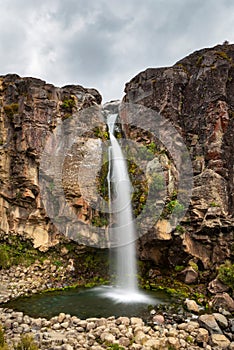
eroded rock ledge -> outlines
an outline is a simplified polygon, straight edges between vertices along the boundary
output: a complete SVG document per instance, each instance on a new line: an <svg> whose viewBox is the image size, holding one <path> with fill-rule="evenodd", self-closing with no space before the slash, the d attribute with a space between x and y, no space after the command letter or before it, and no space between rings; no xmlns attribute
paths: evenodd
<svg viewBox="0 0 234 350"><path fill-rule="evenodd" d="M168 209L153 228L139 240L138 252L141 259L153 261L159 267L170 267L183 266L188 269L184 279L190 279L190 283L209 280L217 276L215 268L229 258L233 263L234 253L234 172L233 142L234 122L234 45L219 45L213 48L200 50L181 60L172 67L155 69L151 68L137 75L126 85L124 101L145 106L156 111L169 120L182 136L189 152L193 167L193 190L190 207L185 217L173 231L168 224L169 212L176 202L176 188L177 176L176 169L167 150L150 133L143 134L135 128L125 128L126 136L142 145L152 145L153 155L159 159L167 181L167 191L166 208ZM86 89L80 86L67 86L60 89L35 78L21 78L16 74L0 76L0 232L2 240L7 235L21 235L33 240L34 246L44 250L60 241L59 232L50 220L42 204L38 182L38 171L40 164L40 158L46 141L61 120L66 120L78 112L91 107L100 108L101 96L95 89ZM87 150L86 136L95 139L106 137L106 127L104 119L99 128L90 131L70 150L73 155L66 158L64 164L66 175L63 180L66 197L74 207L79 221L84 224L84 236L89 230L89 224L96 225L104 235L107 229L106 219L99 217L99 213L89 206L82 196L75 174L84 154ZM201 274L194 274L191 280L191 262L195 263ZM81 122L85 124L91 123L92 114ZM56 189L52 183L49 189L53 195ZM53 148L51 154L53 158Z"/></svg>
<svg viewBox="0 0 234 350"><path fill-rule="evenodd" d="M139 74L126 84L124 102L141 105L156 111L172 123L183 137L190 154L194 175L194 184L190 207L186 216L175 232L168 232L168 226L164 223L156 227L153 232L143 237L139 244L139 250L142 258L154 260L157 264L174 265L186 264L191 258L203 268L208 269L227 259L234 259L234 159L233 154L234 144L234 45L219 45L212 48L199 50L181 60L171 67L163 68L150 68ZM174 168L167 150L158 143L159 148L163 154L165 167L164 171L168 173L168 189L170 184L170 179L173 187L173 176ZM139 142L157 143L153 136L148 136L148 140L144 139L134 127L127 127L126 132L129 138L133 138ZM172 199L169 193L168 202ZM158 157L163 157L159 153Z"/></svg>
<svg viewBox="0 0 234 350"><path fill-rule="evenodd" d="M2 237L13 234L18 234L32 239L35 247L45 249L59 241L57 229L48 218L41 200L38 178L40 158L47 139L57 125L59 121L67 119L73 114L90 107L101 105L101 95L94 89L86 89L78 85L67 86L59 88L35 78L22 78L15 74L0 76L0 219L0 233ZM87 211L86 206L74 188L74 195L70 194L69 181L64 180L67 193L72 201L76 196L78 212L81 218L86 215L89 220L91 216ZM50 189L53 190L53 182Z"/></svg>

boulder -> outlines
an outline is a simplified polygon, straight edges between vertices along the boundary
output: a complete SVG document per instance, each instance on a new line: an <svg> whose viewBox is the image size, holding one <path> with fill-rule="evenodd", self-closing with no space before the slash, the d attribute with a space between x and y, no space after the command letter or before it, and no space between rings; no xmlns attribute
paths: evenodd
<svg viewBox="0 0 234 350"><path fill-rule="evenodd" d="M199 274L198 273L193 267L189 266L180 273L180 276L183 276L184 280L185 283L188 284L192 284L197 282Z"/></svg>
<svg viewBox="0 0 234 350"><path fill-rule="evenodd" d="M231 312L233 312L234 310L234 301L233 299L228 293L224 292L222 293L218 293L212 298L212 302L214 306L218 307L222 307L227 310Z"/></svg>
<svg viewBox="0 0 234 350"><path fill-rule="evenodd" d="M228 349L230 344L230 340L226 338L223 334L212 334L210 338L210 345L214 347L215 348L217 347L219 349Z"/></svg>
<svg viewBox="0 0 234 350"><path fill-rule="evenodd" d="M206 329L208 330L210 334L222 334L222 332L216 321L214 316L212 315L206 314L199 316L199 322L201 327Z"/></svg>
<svg viewBox="0 0 234 350"><path fill-rule="evenodd" d="M208 288L209 292L213 294L219 293L226 292L229 290L229 287L224 284L218 279L217 278L213 280L209 283Z"/></svg>
<svg viewBox="0 0 234 350"><path fill-rule="evenodd" d="M199 313L199 307L198 305L194 300L186 299L185 302L187 309L192 312Z"/></svg>

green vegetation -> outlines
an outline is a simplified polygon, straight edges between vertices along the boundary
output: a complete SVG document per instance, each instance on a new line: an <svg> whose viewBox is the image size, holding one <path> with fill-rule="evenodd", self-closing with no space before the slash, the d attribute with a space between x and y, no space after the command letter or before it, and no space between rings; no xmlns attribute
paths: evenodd
<svg viewBox="0 0 234 350"><path fill-rule="evenodd" d="M177 272L182 272L180 271L184 270L185 267L181 265L176 265L175 268L176 273Z"/></svg>
<svg viewBox="0 0 234 350"><path fill-rule="evenodd" d="M74 97L72 97L72 96L68 99L63 100L63 104L62 102L61 108L67 112L72 113L73 108L76 106L76 105Z"/></svg>
<svg viewBox="0 0 234 350"><path fill-rule="evenodd" d="M179 202L177 199L174 199L167 203L165 207L168 214L175 213L180 214L184 209L184 205L180 203Z"/></svg>
<svg viewBox="0 0 234 350"><path fill-rule="evenodd" d="M32 336L28 335L22 335L21 338L20 342L15 346L14 345L14 350L40 350L34 341Z"/></svg>
<svg viewBox="0 0 234 350"><path fill-rule="evenodd" d="M124 350L124 347L123 347L118 344L109 344L107 348L107 350Z"/></svg>
<svg viewBox="0 0 234 350"><path fill-rule="evenodd" d="M186 337L186 341L191 344L194 343L194 338L193 337L189 335L189 336Z"/></svg>
<svg viewBox="0 0 234 350"><path fill-rule="evenodd" d="M28 335L22 335L20 340L18 344L14 344L13 350L40 350L34 341L32 336ZM5 340L4 332L2 327L0 324L0 350L10 350L10 349Z"/></svg>
<svg viewBox="0 0 234 350"><path fill-rule="evenodd" d="M28 240L23 241L18 238L20 237L15 236L11 236L8 240L8 242L1 242L0 240L0 268L6 269L9 268L14 265L18 265L21 264L29 266L31 264L37 259L42 259L43 255L44 254L40 252L34 248L33 247L32 242Z"/></svg>
<svg viewBox="0 0 234 350"><path fill-rule="evenodd" d="M102 139L104 141L108 140L109 139L109 135L108 131L104 130L100 127L96 126L93 130L95 136Z"/></svg>
<svg viewBox="0 0 234 350"><path fill-rule="evenodd" d="M201 66L202 62L204 58L203 54L202 56L199 56L196 63L197 66Z"/></svg>
<svg viewBox="0 0 234 350"><path fill-rule="evenodd" d="M19 107L17 103L11 103L13 104L6 105L3 107L4 111L9 118L11 118L15 115L14 114L18 113L18 109Z"/></svg>
<svg viewBox="0 0 234 350"><path fill-rule="evenodd" d="M153 174L151 179L150 190L153 191L161 191L165 189L166 187L164 176L159 174Z"/></svg>
<svg viewBox="0 0 234 350"><path fill-rule="evenodd" d="M220 205L215 202L211 202L210 205L210 207L220 207L218 206Z"/></svg>
<svg viewBox="0 0 234 350"><path fill-rule="evenodd" d="M148 144L146 144L146 147L148 150L149 151L153 154L157 153L158 152L159 152L158 148L155 142L152 141Z"/></svg>
<svg viewBox="0 0 234 350"><path fill-rule="evenodd" d="M108 197L108 183L107 178L109 166L109 162L105 159L103 159L103 163L101 168L98 174L97 179L97 187L98 191L103 198L104 200L108 202L109 198Z"/></svg>
<svg viewBox="0 0 234 350"><path fill-rule="evenodd" d="M232 58L228 56L226 52L222 51L217 51L215 52L218 57L225 60L232 61Z"/></svg>
<svg viewBox="0 0 234 350"><path fill-rule="evenodd" d="M176 232L182 233L181 234L185 232L185 230L183 226L179 225L177 225L176 228Z"/></svg>
<svg viewBox="0 0 234 350"><path fill-rule="evenodd" d="M91 222L93 226L98 227L103 227L108 225L108 216L104 214L101 214L100 212L99 216L97 216L93 217Z"/></svg>
<svg viewBox="0 0 234 350"><path fill-rule="evenodd" d="M227 260L224 264L220 265L220 266L218 270L218 279L226 285L233 289L234 291L234 264Z"/></svg>
<svg viewBox="0 0 234 350"><path fill-rule="evenodd" d="M198 265L193 261L189 261L188 265L191 266L194 270L198 272L199 270Z"/></svg>
<svg viewBox="0 0 234 350"><path fill-rule="evenodd" d="M3 345L4 347L5 341L4 332L1 325L0 326L0 349L2 349Z"/></svg>

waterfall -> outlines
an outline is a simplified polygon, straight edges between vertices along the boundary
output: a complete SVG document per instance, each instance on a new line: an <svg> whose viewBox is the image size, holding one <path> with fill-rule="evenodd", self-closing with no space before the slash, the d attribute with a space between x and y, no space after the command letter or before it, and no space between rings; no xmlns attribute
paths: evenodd
<svg viewBox="0 0 234 350"><path fill-rule="evenodd" d="M110 210L112 219L112 224L109 229L110 246L113 256L115 256L116 272L116 286L127 293L137 293L138 289L137 284L136 251L135 242L136 238L135 229L132 212L131 198L132 188L131 182L129 178L127 166L125 159L120 146L114 135L115 122L118 114L110 114L107 123L108 124L110 140L109 155L108 189L109 195Z"/></svg>

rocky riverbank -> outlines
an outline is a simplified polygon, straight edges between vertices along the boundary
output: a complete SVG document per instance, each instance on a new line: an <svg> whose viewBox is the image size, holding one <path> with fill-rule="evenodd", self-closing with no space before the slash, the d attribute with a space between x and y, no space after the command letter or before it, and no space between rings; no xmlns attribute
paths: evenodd
<svg viewBox="0 0 234 350"><path fill-rule="evenodd" d="M74 270L73 263L71 259L62 265L57 266L48 259L41 262L37 261L28 267L20 265L18 266L13 266L7 270L0 270L0 303L5 302L13 298L16 298L23 295L28 295L37 293L44 290L56 288L63 288L75 282L73 275Z"/></svg>
<svg viewBox="0 0 234 350"><path fill-rule="evenodd" d="M4 303L0 309L0 323L3 327L6 340L10 347L18 343L22 334L30 334L40 350L55 350L90 349L94 350L109 349L130 349L134 350L167 349L208 349L234 349L234 318L230 312L220 308L214 313L200 315L200 311L204 313L193 300L186 300L185 304L189 311L185 311L181 304L178 309L158 307L148 312L144 320L137 317L127 317L91 318L83 320L71 315L60 314L48 320L44 318L33 318L16 311L4 308ZM58 288L63 288L74 283L76 279L73 275L73 261L69 260L61 266L57 266L48 259L41 262L37 261L29 266L12 266L9 270L0 270L0 302L4 302L22 295L30 295L47 289Z"/></svg>
<svg viewBox="0 0 234 350"><path fill-rule="evenodd" d="M187 349L204 349L208 350L217 349L223 349L234 350L234 319L219 313L201 315L197 320L189 320L179 323L173 322L168 324L162 315L154 315L150 324L145 324L141 318L133 317L129 318L127 317L91 318L82 320L74 316L61 314L48 320L41 318L35 319L21 313L2 308L0 311L0 320L5 331L6 340L10 346L19 341L22 334L30 334L35 340L40 350L62 350L85 349L99 350L104 349L130 349L134 350L169 349L178 349L182 350Z"/></svg>

